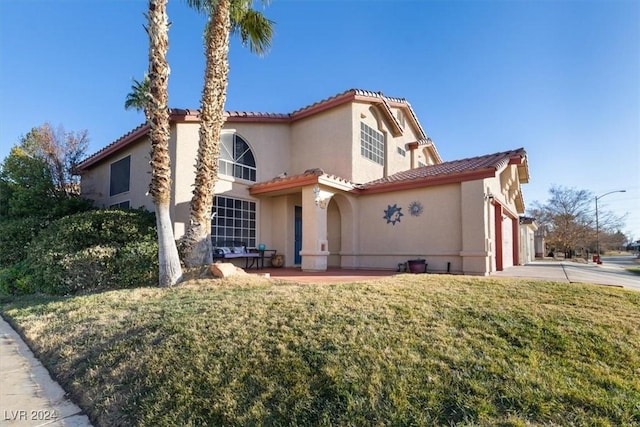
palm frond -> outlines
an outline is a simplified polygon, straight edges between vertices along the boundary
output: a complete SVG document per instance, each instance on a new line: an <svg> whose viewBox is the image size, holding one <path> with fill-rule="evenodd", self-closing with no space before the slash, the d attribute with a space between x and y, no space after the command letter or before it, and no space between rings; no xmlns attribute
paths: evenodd
<svg viewBox="0 0 640 427"><path fill-rule="evenodd" d="M240 35L243 45L248 47L250 51L259 55L264 55L270 48L273 35L273 27L275 22L267 18L260 12L253 9L246 9L241 15L236 17L237 21L232 18L232 33Z"/></svg>
<svg viewBox="0 0 640 427"><path fill-rule="evenodd" d="M134 109L137 111L144 111L148 104L150 95L150 82L148 74L145 73L141 82L133 78L133 83L131 87L131 92L126 97L124 107L126 110L130 109Z"/></svg>
<svg viewBox="0 0 640 427"><path fill-rule="evenodd" d="M209 15L213 15L213 12L217 6L219 0L185 0L188 6L193 9L200 13L204 13Z"/></svg>

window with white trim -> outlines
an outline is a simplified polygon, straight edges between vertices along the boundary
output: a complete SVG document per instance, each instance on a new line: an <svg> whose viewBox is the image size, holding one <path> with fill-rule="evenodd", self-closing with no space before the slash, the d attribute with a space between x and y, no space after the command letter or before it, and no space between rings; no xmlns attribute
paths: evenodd
<svg viewBox="0 0 640 427"><path fill-rule="evenodd" d="M406 150L400 147L397 147L397 151L401 156L406 157Z"/></svg>
<svg viewBox="0 0 640 427"><path fill-rule="evenodd" d="M124 201L122 202L113 204L109 206L109 208L114 209L130 209L130 201Z"/></svg>
<svg viewBox="0 0 640 427"><path fill-rule="evenodd" d="M236 240L246 242L248 247L256 247L256 203L252 201L222 196L215 196L213 205L212 232L212 238L214 242L225 240Z"/></svg>
<svg viewBox="0 0 640 427"><path fill-rule="evenodd" d="M256 164L254 156L247 142L237 134L227 133L221 134L221 141L219 163L219 173L237 178L255 182L256 180Z"/></svg>
<svg viewBox="0 0 640 427"><path fill-rule="evenodd" d="M112 196L130 191L130 171L131 155L115 162L110 165L110 187L109 194Z"/></svg>
<svg viewBox="0 0 640 427"><path fill-rule="evenodd" d="M367 125L363 122L361 122L361 155L381 165L384 165L384 135L376 130Z"/></svg>

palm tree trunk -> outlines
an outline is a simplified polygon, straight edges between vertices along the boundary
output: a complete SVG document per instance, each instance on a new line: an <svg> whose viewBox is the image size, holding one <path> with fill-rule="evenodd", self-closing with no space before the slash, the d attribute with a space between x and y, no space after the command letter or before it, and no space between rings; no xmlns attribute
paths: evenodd
<svg viewBox="0 0 640 427"><path fill-rule="evenodd" d="M209 18L205 32L205 52L206 57L205 78L202 96L200 116L201 122L199 133L199 147L197 155L195 186L190 206L190 223L182 242L183 258L188 267L208 264L212 262L211 219L214 190L218 172L218 164L221 129L224 123L224 108L228 78L228 60L229 36L231 28L230 17L230 0L219 0L213 14Z"/></svg>
<svg viewBox="0 0 640 427"><path fill-rule="evenodd" d="M153 199L156 215L159 252L159 286L164 287L174 285L181 279L182 271L173 232L172 223L169 213L171 197L171 175L169 149L170 132L168 102L168 85L169 69L166 57L168 46L168 19L166 11L167 0L149 0L149 11L148 15L149 25L147 30L150 42L149 47L149 64L150 96L147 115L150 126L151 152L151 179L149 192Z"/></svg>

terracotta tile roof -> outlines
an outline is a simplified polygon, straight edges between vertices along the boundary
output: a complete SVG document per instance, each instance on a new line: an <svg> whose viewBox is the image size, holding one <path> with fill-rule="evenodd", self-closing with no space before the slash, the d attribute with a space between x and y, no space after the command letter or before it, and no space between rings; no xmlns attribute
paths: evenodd
<svg viewBox="0 0 640 427"><path fill-rule="evenodd" d="M301 119L332 107L356 100L368 102L379 102L394 128L401 129L397 119L391 112L391 107L404 107L408 109L412 121L420 134L424 136L423 140L429 140L409 103L403 98L389 97L380 92L376 92L358 89L349 89L349 90L317 102L289 113L272 113L241 111L225 111L226 121L233 122L290 122ZM145 124L141 124L133 130L122 136L96 153L93 154L82 162L77 169L81 171L91 166L105 157L146 135L149 127ZM199 121L199 109L170 109L170 118L171 122ZM441 160L434 145L431 146L438 160ZM146 128L144 132L140 132L141 128Z"/></svg>
<svg viewBox="0 0 640 427"><path fill-rule="evenodd" d="M321 168L307 169L303 174L289 175L283 174L270 180L254 184L250 188L250 194L254 195L263 194L290 189L297 189L303 186L318 183L324 184L336 188L348 191L358 187L357 184L333 174L327 174Z"/></svg>
<svg viewBox="0 0 640 427"><path fill-rule="evenodd" d="M126 146L131 142L138 139L143 136L147 135L149 130L149 124L143 123L111 143L90 156L78 164L75 170L80 173L101 159L108 156Z"/></svg>
<svg viewBox="0 0 640 427"><path fill-rule="evenodd" d="M408 104L404 98L387 97L381 92L376 92L358 89L350 89L343 92L298 109L292 112L291 115L295 115L318 106L327 104L345 97L358 96L373 98L400 103L404 103Z"/></svg>
<svg viewBox="0 0 640 427"><path fill-rule="evenodd" d="M443 178L451 178L451 182L468 180L464 178L476 179L484 175L489 176L494 176L496 172L511 162L514 161L520 162L526 159L526 151L522 148L518 149L465 159L446 162L434 165L431 165L399 172L390 176L369 182L362 185L362 187L365 191L380 187L384 187L401 183L418 183L427 184L433 181L433 183L442 183Z"/></svg>
<svg viewBox="0 0 640 427"><path fill-rule="evenodd" d="M391 120L395 120L394 125L400 126L396 118L391 114L390 109L391 108L389 103L410 105L404 98L388 97L381 92L376 92L358 89L350 89L343 92L316 102L298 109L290 113L274 113L243 111L225 111L225 116L229 118L264 119L274 119L295 120L303 116L308 111L316 111L317 108L332 105L337 101L349 101L355 96L378 99L391 116ZM199 110L189 109L171 109L172 117L186 115L195 117L199 117Z"/></svg>

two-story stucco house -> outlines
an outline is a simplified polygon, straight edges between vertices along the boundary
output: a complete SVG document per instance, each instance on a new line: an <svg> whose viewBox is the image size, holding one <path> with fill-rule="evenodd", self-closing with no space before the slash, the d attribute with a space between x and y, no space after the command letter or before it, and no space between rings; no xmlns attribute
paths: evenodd
<svg viewBox="0 0 640 427"><path fill-rule="evenodd" d="M221 152L212 219L212 239L216 241L228 239L241 240L254 247L261 243L285 255L285 266L301 266L303 270L320 271L328 267L393 269L410 259L422 258L427 260L429 270L482 275L516 264L521 260L519 217L525 212L521 185L529 180L526 151L519 149L444 163L407 100L361 90L349 90L288 114L228 112L221 139ZM148 195L150 145L147 125L141 125L84 161L80 166L82 194L102 207L154 207ZM176 238L184 233L188 218L198 140L199 117L196 110L171 110L171 146L173 185L172 216Z"/></svg>

